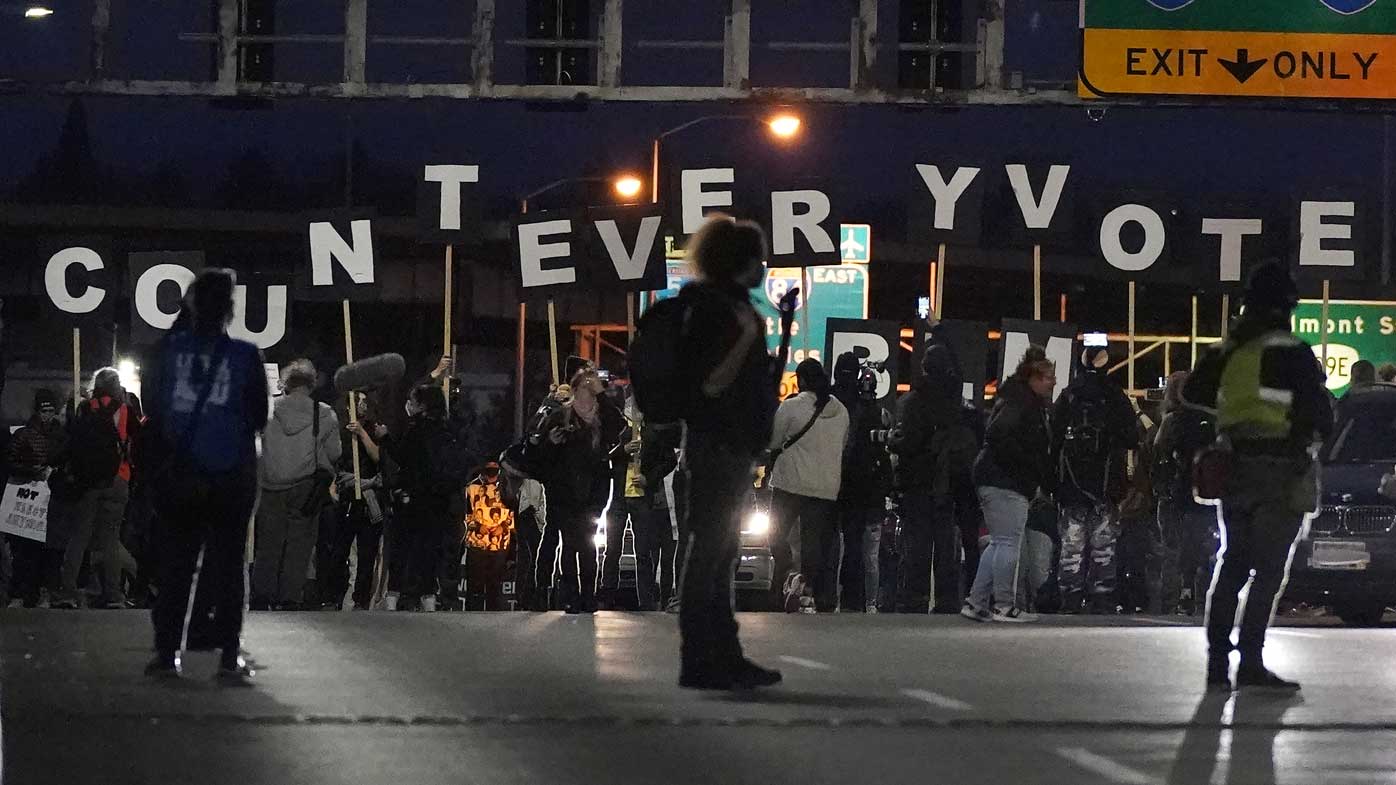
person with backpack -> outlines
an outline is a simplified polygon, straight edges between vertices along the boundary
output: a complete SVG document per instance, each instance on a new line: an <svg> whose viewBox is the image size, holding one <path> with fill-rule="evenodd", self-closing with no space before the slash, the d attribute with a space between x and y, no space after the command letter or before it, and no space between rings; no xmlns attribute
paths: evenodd
<svg viewBox="0 0 1396 785"><path fill-rule="evenodd" d="M621 440L621 426L604 414L601 397L605 389L597 371L584 367L570 381L570 398L553 411L541 427L543 449L541 453L542 479L547 495L548 526L561 542L561 578L556 597L568 614L594 613L597 609L597 550L594 537L611 492L612 474L610 456ZM545 554L540 556L540 572L545 566ZM545 532L544 543L552 539Z"/></svg>
<svg viewBox="0 0 1396 785"><path fill-rule="evenodd" d="M148 438L142 452L155 488L157 569L159 592L152 616L155 635L155 656L145 670L150 677L167 678L179 676L179 655L194 592L203 604L211 609L211 622L200 634L208 645L221 651L217 679L229 686L247 685L254 673L240 655L245 598L247 538L258 489L256 439L268 422L269 396L261 353L255 345L226 335L232 317L236 275L231 269L204 269L191 285L184 315L161 343L152 361L144 364Z"/></svg>
<svg viewBox="0 0 1396 785"><path fill-rule="evenodd" d="M640 409L651 422L665 427L681 421L686 428L679 486L691 501L677 500L685 519L679 529L686 540L680 592L681 688L715 690L747 689L780 683L781 673L756 665L744 656L732 607L734 571L740 543L740 518L752 486L755 458L769 447L784 356L772 359L764 345L765 326L751 303L751 290L764 281L767 246L764 232L752 222L738 222L725 215L712 215L688 243L687 255L695 277L674 299L660 301L645 314L631 348L630 365ZM782 350L787 350L794 314L793 296L781 303Z"/></svg>
<svg viewBox="0 0 1396 785"><path fill-rule="evenodd" d="M1110 614L1116 613L1118 574L1116 548L1120 533L1119 511L1129 490L1128 453L1138 447L1140 439L1139 425L1130 401L1118 385L1108 378L1109 352L1105 346L1087 347L1081 353L1080 371L1057 400L1052 413L1053 456L1057 469L1057 500L1060 512L1061 547L1058 578L1063 613L1079 613L1085 604L1091 613Z"/></svg>
<svg viewBox="0 0 1396 785"><path fill-rule="evenodd" d="M408 424L401 436L387 433L382 442L390 458L398 468L393 525L389 532L389 577L383 608L393 611L415 608L427 613L436 611L438 560L447 532L460 527L451 517L452 506L460 491L454 468L460 459L456 442L446 425L446 397L439 385L419 385L413 389L406 404Z"/></svg>
<svg viewBox="0 0 1396 785"><path fill-rule="evenodd" d="M1041 492L1050 492L1053 486L1049 408L1056 381L1055 367L1039 349L1030 348L1009 380L1002 385L986 433L984 444L975 460L972 471L990 540L981 554L975 580L960 614L973 621L1014 623L1035 621L1035 617L1017 605L1017 585L1020 569L1020 556L1031 500Z"/></svg>
<svg viewBox="0 0 1396 785"><path fill-rule="evenodd" d="M844 352L835 363L834 395L849 413L849 433L842 458L842 479L838 503L844 554L839 574L841 586L840 604L843 611L877 613L880 579L879 559L882 521L886 511L886 499L891 487L891 462L885 442L874 442L874 434L885 430L884 410L877 402L877 374L870 368L865 368L853 352Z"/></svg>
<svg viewBox="0 0 1396 785"><path fill-rule="evenodd" d="M1164 415L1155 437L1153 452L1152 485L1163 552L1160 567L1161 610L1165 613L1177 612L1192 616L1197 611L1208 584L1209 547L1215 540L1212 534L1216 519L1214 507L1196 503L1194 498L1192 473L1195 455L1215 439L1214 420L1204 412L1184 405L1183 392L1189 377L1188 372L1180 371L1169 376L1163 406Z"/></svg>
<svg viewBox="0 0 1396 785"><path fill-rule="evenodd" d="M1185 406L1214 416L1219 437L1216 448L1198 459L1211 468L1212 480L1222 479L1219 495L1225 542L1208 597L1206 623L1209 648L1206 675L1207 690L1231 690L1230 659L1238 610L1242 611L1236 648L1241 655L1235 685L1295 692L1301 685L1278 676L1267 668L1263 656L1266 633L1285 585L1295 545L1308 515L1319 507L1317 447L1334 428L1333 409L1322 370L1310 348L1291 333L1291 316L1298 303L1298 290L1286 266L1273 261L1255 269L1247 281L1243 297L1244 309L1225 342L1211 348L1195 368L1182 394ZM1242 610L1240 594L1248 586L1250 590Z"/></svg>
<svg viewBox="0 0 1396 785"><path fill-rule="evenodd" d="M329 501L329 489L342 448L338 418L331 406L315 401L311 395L319 380L315 366L309 360L299 359L287 365L280 376L283 395L276 399L272 418L264 434L260 478L262 493L256 516L255 547L252 588L260 603L279 610L301 610L309 565L315 549L321 508Z"/></svg>
<svg viewBox="0 0 1396 785"><path fill-rule="evenodd" d="M61 572L59 596L52 602L52 607L73 609L81 606L83 601L76 582L88 549L92 544L103 554L103 608L125 608L125 596L121 586L120 531L127 504L131 477L130 443L139 425L128 408L117 368L102 368L93 376L91 397L81 402L70 430L68 462L65 469L75 491L70 509L70 536L65 549Z"/></svg>
<svg viewBox="0 0 1396 785"><path fill-rule="evenodd" d="M889 449L898 457L896 484L902 495L903 543L898 577L897 612L926 614L932 599L931 574L935 572L934 613L957 613L961 610L960 579L960 539L957 527L955 489L971 481L969 474L978 448L975 438L962 413L962 383L948 348L934 344L926 349L921 366L923 372L899 403L896 427L889 438Z"/></svg>

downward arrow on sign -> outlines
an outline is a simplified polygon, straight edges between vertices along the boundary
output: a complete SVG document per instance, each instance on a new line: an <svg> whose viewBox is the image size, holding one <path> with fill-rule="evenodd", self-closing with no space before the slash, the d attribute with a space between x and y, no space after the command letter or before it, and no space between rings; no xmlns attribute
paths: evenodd
<svg viewBox="0 0 1396 785"><path fill-rule="evenodd" d="M1241 47L1237 52L1235 61L1218 58L1219 64L1227 70L1239 83L1244 84L1267 62L1269 58L1263 58L1256 60L1249 60L1249 50Z"/></svg>

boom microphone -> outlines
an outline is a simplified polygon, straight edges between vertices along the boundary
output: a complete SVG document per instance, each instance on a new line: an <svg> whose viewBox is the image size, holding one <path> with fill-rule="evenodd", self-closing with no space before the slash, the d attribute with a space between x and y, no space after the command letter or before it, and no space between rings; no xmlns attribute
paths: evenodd
<svg viewBox="0 0 1396 785"><path fill-rule="evenodd" d="M405 374L406 366L404 358L398 353L388 353L362 359L342 367L335 372L334 383L337 393L343 395L353 392L362 392L384 387L395 382Z"/></svg>

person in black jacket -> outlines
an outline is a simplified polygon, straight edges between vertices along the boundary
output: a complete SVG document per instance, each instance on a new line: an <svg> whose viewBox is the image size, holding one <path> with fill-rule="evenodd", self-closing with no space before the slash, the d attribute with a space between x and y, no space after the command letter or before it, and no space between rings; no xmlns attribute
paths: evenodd
<svg viewBox="0 0 1396 785"><path fill-rule="evenodd" d="M835 366L833 395L848 409L850 426L843 457L842 481L838 503L844 550L840 573L841 591L841 606L844 611L877 613L880 581L879 558L882 520L885 514L886 498L890 490L890 463L886 446L874 441L874 434L884 429L884 410L877 402L877 375L870 369L864 369L853 351L838 356Z"/></svg>
<svg viewBox="0 0 1396 785"><path fill-rule="evenodd" d="M1210 572L1207 568L1215 553L1216 514L1213 507L1196 503L1193 494L1193 467L1195 455L1214 440L1214 420L1204 412L1184 405L1182 395L1189 373L1179 371L1170 376L1165 392L1164 417L1155 438L1153 454L1152 485L1156 503L1159 533L1163 551L1160 568L1161 611L1167 614L1175 610L1192 616L1200 606L1196 600L1204 595Z"/></svg>
<svg viewBox="0 0 1396 785"><path fill-rule="evenodd" d="M696 689L732 689L772 685L782 680L780 672L759 667L744 657L731 604L735 562L739 551L740 514L752 484L754 458L769 446L777 403L778 370L764 347L764 326L751 303L750 290L763 281L767 248L764 233L754 224L714 215L690 241L688 254L698 279L679 292L688 312L679 348L692 375L694 400L683 418L688 429L683 458L684 486L698 504L685 504L687 547L681 581L681 687ZM783 328L794 314L782 312Z"/></svg>
<svg viewBox="0 0 1396 785"><path fill-rule="evenodd" d="M438 481L443 467L438 466L447 445L454 444L446 427L446 400L442 389L435 385L420 385L413 390L406 405L409 423L399 439L388 433L380 443L399 470L394 520L390 531L388 591L385 600L385 609L392 611L417 605L424 612L436 611L436 572L438 557L447 530L452 525L451 506L460 489L446 488Z"/></svg>
<svg viewBox="0 0 1396 785"><path fill-rule="evenodd" d="M1243 312L1226 342L1211 349L1195 369L1183 393L1185 405L1215 415L1219 433L1231 446L1230 466L1221 498L1225 543L1208 598L1207 623L1209 654L1206 676L1208 689L1229 690L1231 639L1243 588L1250 585L1236 647L1240 654L1237 685L1294 691L1300 686L1269 671L1263 660L1265 637L1278 597L1282 595L1296 539L1318 502L1318 478L1315 447L1333 431L1333 412L1323 373L1309 347L1290 333L1290 318L1299 298L1297 288L1285 266L1274 262L1257 268L1247 282Z"/></svg>
<svg viewBox="0 0 1396 785"><path fill-rule="evenodd" d="M889 440L889 448L899 459L895 481L902 494L903 539L897 586L897 612L925 613L930 604L932 565L935 573L934 613L955 613L961 609L959 537L956 526L955 490L970 483L969 473L978 444L962 413L961 382L948 349L932 344L923 356L921 376L899 403L896 427Z"/></svg>
<svg viewBox="0 0 1396 785"><path fill-rule="evenodd" d="M593 539L611 489L610 455L619 443L622 430L605 415L601 398L605 388L595 370L584 369L570 380L571 398L554 411L541 430L545 435L543 483L547 493L547 527L558 532L562 546L559 597L566 613L571 614L596 612L597 549Z"/></svg>
<svg viewBox="0 0 1396 785"><path fill-rule="evenodd" d="M1081 357L1081 371L1057 400L1052 414L1053 454L1058 472L1057 499L1060 511L1061 548L1058 579L1064 613L1079 613L1089 588L1089 610L1094 613L1114 613L1117 606L1117 573L1116 548L1120 533L1119 506L1128 492L1127 453L1140 445L1139 424L1126 394L1105 375L1110 360L1106 347L1086 347Z"/></svg>
<svg viewBox="0 0 1396 785"><path fill-rule="evenodd" d="M1016 606L1016 583L1020 567L1019 555L1031 499L1041 490L1053 488L1048 407L1056 382L1055 366L1042 353L1029 351L1011 378L1001 388L983 445L974 463L973 475L991 542L981 555L975 581L961 614L973 621L1031 622L1034 617Z"/></svg>

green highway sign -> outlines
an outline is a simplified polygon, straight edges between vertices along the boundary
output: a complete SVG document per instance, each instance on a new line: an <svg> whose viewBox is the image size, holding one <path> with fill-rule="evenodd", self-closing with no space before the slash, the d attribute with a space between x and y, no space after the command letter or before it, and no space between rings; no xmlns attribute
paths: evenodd
<svg viewBox="0 0 1396 785"><path fill-rule="evenodd" d="M871 227L867 224L840 224L840 259L846 263L869 263L871 254Z"/></svg>
<svg viewBox="0 0 1396 785"><path fill-rule="evenodd" d="M1327 388L1340 396L1351 383L1351 365L1358 360L1367 360L1379 367L1386 363L1396 363L1396 302L1332 300L1329 305L1328 323ZM1322 357L1321 343L1323 338L1322 305L1321 300L1305 300L1300 303L1291 320L1292 331L1301 339L1312 346L1316 357Z"/></svg>

